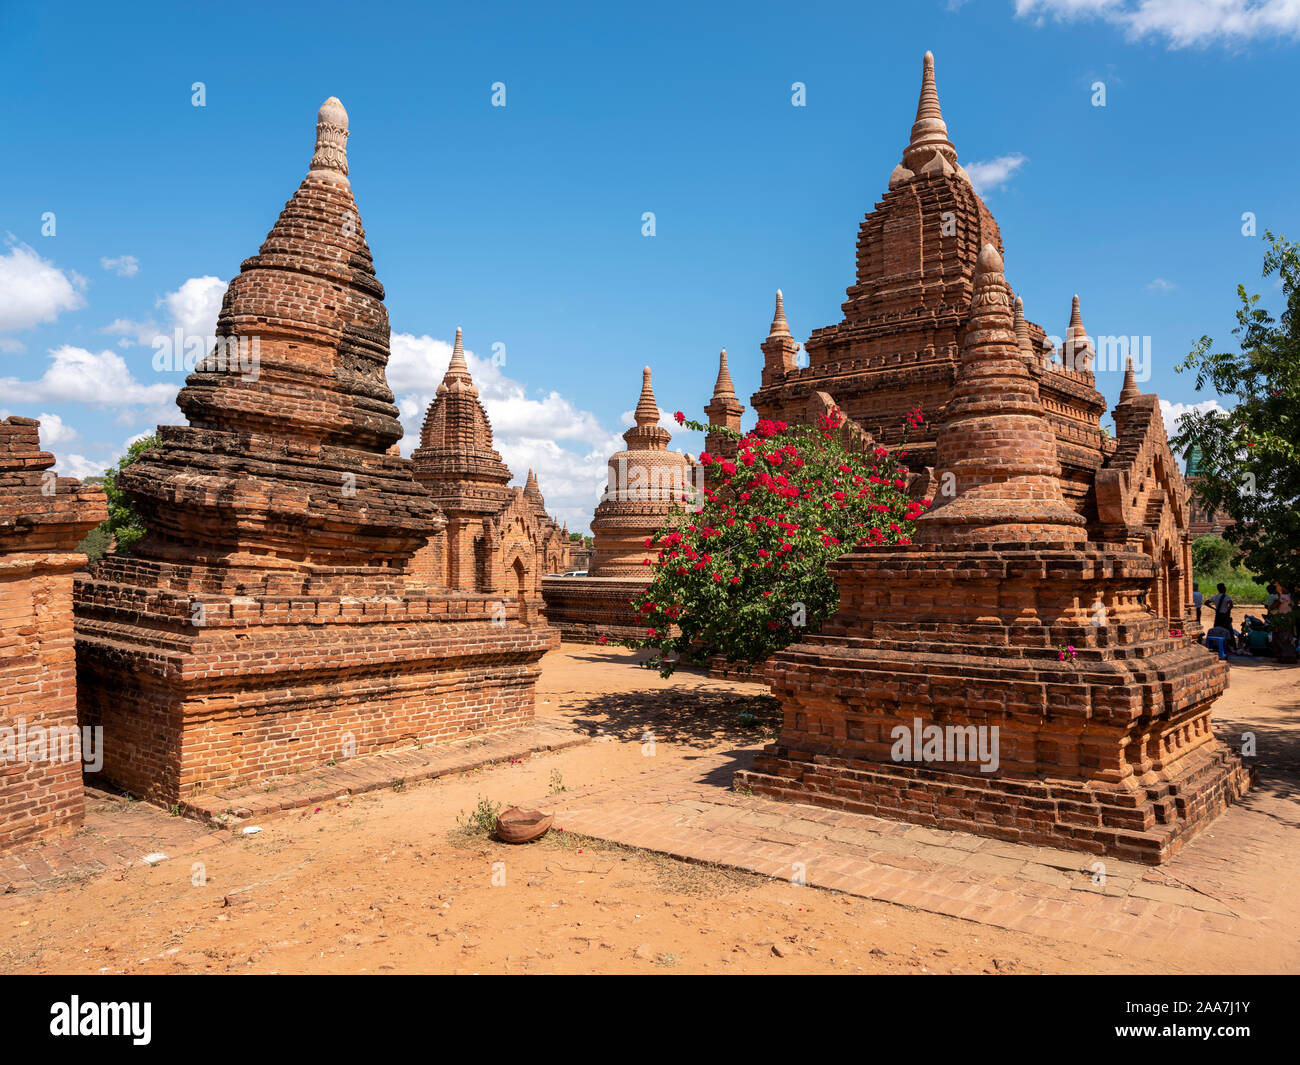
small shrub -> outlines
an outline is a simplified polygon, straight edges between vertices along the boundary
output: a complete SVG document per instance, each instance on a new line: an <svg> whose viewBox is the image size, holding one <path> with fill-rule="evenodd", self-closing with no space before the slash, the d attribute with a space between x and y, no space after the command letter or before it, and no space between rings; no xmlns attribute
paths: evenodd
<svg viewBox="0 0 1300 1065"><path fill-rule="evenodd" d="M495 831L497 818L503 806L480 795L474 809L468 812L462 810L457 819L457 824L464 833L476 835L490 835Z"/></svg>

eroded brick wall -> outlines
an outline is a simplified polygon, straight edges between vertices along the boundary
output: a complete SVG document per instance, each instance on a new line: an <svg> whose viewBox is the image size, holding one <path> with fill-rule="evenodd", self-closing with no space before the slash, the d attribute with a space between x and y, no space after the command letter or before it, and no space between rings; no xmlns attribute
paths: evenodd
<svg viewBox="0 0 1300 1065"><path fill-rule="evenodd" d="M59 832L82 821L84 808L77 711L72 599L73 571L86 560L73 548L106 514L102 490L53 475L54 456L40 449L37 421L13 417L0 422L0 850L17 842Z"/></svg>

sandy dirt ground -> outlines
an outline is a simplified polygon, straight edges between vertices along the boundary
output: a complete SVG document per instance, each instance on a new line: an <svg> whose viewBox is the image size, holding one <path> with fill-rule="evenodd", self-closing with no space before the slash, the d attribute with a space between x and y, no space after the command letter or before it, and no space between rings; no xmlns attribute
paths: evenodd
<svg viewBox="0 0 1300 1065"><path fill-rule="evenodd" d="M761 685L722 683L683 673L667 681L633 665L626 651L569 649L549 655L538 698L539 717L563 716L610 739L461 775L327 803L265 821L260 832L184 857L67 883L9 906L0 925L0 971L27 973L539 973L708 972L982 973L1150 972L1168 969L1169 958L1081 954L1069 944L727 869L708 867L556 832L534 844L511 847L460 827L481 797L505 804L563 789L637 777L717 748L760 744L772 726L774 705ZM1219 712L1245 711L1278 735L1295 736L1297 671L1265 675L1239 668ZM647 760L636 741L647 727L655 731L659 754Z"/></svg>

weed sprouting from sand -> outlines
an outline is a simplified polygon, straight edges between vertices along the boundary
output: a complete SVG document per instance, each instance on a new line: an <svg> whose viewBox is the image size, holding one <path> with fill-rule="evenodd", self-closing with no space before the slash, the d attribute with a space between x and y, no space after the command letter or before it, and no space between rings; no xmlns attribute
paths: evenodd
<svg viewBox="0 0 1300 1065"><path fill-rule="evenodd" d="M479 794L476 806L470 811L461 811L457 817L457 824L462 833L469 835L480 835L489 836L495 831L498 814L503 807L501 803L495 803Z"/></svg>

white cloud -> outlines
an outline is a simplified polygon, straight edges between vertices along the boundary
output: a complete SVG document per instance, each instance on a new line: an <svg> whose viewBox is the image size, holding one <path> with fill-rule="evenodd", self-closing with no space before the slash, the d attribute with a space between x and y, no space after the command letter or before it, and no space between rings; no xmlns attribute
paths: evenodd
<svg viewBox="0 0 1300 1065"><path fill-rule="evenodd" d="M182 329L186 337L215 335L217 319L227 283L216 276L207 275L186 280L175 292L169 293L159 301L159 306L165 306L169 312L174 326Z"/></svg>
<svg viewBox="0 0 1300 1065"><path fill-rule="evenodd" d="M58 474L62 476L74 477L81 480L91 477L101 477L116 461L116 457L110 460L104 461L91 459L79 454L56 455L55 467Z"/></svg>
<svg viewBox="0 0 1300 1065"><path fill-rule="evenodd" d="M103 268L123 277L134 277L139 271L139 261L135 256L127 255L113 258L102 257L100 261Z"/></svg>
<svg viewBox="0 0 1300 1065"><path fill-rule="evenodd" d="M1145 288L1152 291L1167 292L1175 290L1177 286L1172 282L1166 279L1157 277L1150 282Z"/></svg>
<svg viewBox="0 0 1300 1065"><path fill-rule="evenodd" d="M206 275L187 279L177 290L168 293L156 301L156 306L167 310L169 322L164 327L152 318L141 321L117 317L108 325L101 328L99 332L120 337L118 345L124 347L133 343L150 348L156 337L169 336L174 329L181 329L185 338L215 336L216 323L227 283L216 276Z"/></svg>
<svg viewBox="0 0 1300 1065"><path fill-rule="evenodd" d="M1171 439L1179 432L1178 423L1182 416L1191 411L1200 411L1214 409L1226 413L1226 409L1216 400L1211 399L1192 404L1176 403L1161 399L1159 403L1167 438ZM1179 465L1183 465L1184 456L1178 455Z"/></svg>
<svg viewBox="0 0 1300 1065"><path fill-rule="evenodd" d="M46 412L42 412L38 417L40 423L39 434L43 446L49 450L71 442L79 437L78 431L65 423L59 415Z"/></svg>
<svg viewBox="0 0 1300 1065"><path fill-rule="evenodd" d="M963 165L975 189L979 194L984 195L1004 185L1028 160L1023 154L1014 153L985 161L978 161Z"/></svg>
<svg viewBox="0 0 1300 1065"><path fill-rule="evenodd" d="M163 332L162 327L152 320L141 322L128 319L118 318L107 326L102 327L98 332L121 337L117 346L124 347L134 344L149 346L153 338Z"/></svg>
<svg viewBox="0 0 1300 1065"><path fill-rule="evenodd" d="M179 387L178 383L143 384L135 379L119 354L111 349L95 353L86 349L64 344L50 353L51 364L39 380L27 381L8 377L0 379L0 389L12 402L24 403L78 402L101 409L156 407L172 402Z"/></svg>
<svg viewBox="0 0 1300 1065"><path fill-rule="evenodd" d="M1015 0L1016 15L1041 25L1049 17L1056 21L1099 18L1123 29L1127 37L1134 40L1150 37L1164 38L1172 49L1221 43L1242 44L1258 39L1300 37L1300 3L1295 0Z"/></svg>
<svg viewBox="0 0 1300 1065"><path fill-rule="evenodd" d="M41 323L53 322L61 312L77 309L84 305L83 291L87 281L71 270L66 273L38 255L32 248L8 237L8 254L0 256L0 331L14 331L27 329Z"/></svg>

